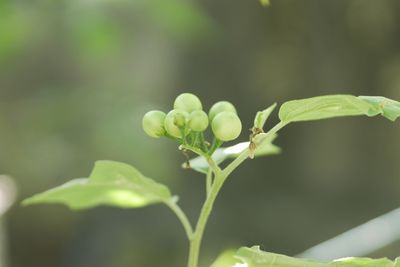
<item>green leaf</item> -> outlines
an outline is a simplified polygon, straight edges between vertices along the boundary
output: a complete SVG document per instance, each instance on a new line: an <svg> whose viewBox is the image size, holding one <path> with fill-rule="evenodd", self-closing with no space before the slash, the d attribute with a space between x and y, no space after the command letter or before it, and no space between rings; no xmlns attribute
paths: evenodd
<svg viewBox="0 0 400 267"><path fill-rule="evenodd" d="M95 207L101 205L113 206L123 208L136 208L145 206L156 203L166 202L171 200L171 194L168 188L164 185L157 183L151 179L144 176L133 167L127 164L113 161L97 161L89 178L74 179L60 186L36 195L23 201L23 205L39 204L44 203L57 203L64 204L73 209L83 209Z"/></svg>
<svg viewBox="0 0 400 267"><path fill-rule="evenodd" d="M275 103L266 109L262 111L257 112L257 113L254 120L254 127L256 128L263 129L264 126L267 120L272 112L275 108L277 104Z"/></svg>
<svg viewBox="0 0 400 267"><path fill-rule="evenodd" d="M234 266L239 263L239 260L234 257L236 253L236 250L228 250L224 252L223 252L210 267L230 267Z"/></svg>
<svg viewBox="0 0 400 267"><path fill-rule="evenodd" d="M243 266L250 267L320 267L393 267L397 266L397 259L396 261L396 266L395 263L385 258L378 259L362 258L347 258L336 260L329 262L322 262L314 260L303 259L295 258L283 255L261 251L258 246L256 246L251 248L243 247L239 249L235 255L236 258L243 262ZM228 267L233 267L232 265Z"/></svg>
<svg viewBox="0 0 400 267"><path fill-rule="evenodd" d="M356 267L360 266L371 267L391 267L395 266L393 262L388 259L384 258L378 259L364 258L360 258L351 257L347 258L336 260L331 263L328 264L328 266L347 267Z"/></svg>
<svg viewBox="0 0 400 267"><path fill-rule="evenodd" d="M350 95L329 95L325 96L322 96L286 102L280 107L279 116L282 122L287 123L299 121L307 121L346 116L366 115L371 117L379 114L394 122L400 115L400 102L380 96L360 96L358 97Z"/></svg>
<svg viewBox="0 0 400 267"><path fill-rule="evenodd" d="M329 95L327 96L322 96L298 100L295 100L284 103L281 107L279 113L279 117L281 121L286 123L300 121L306 121L323 119L344 116L352 116L361 115L374 116L380 113L372 104L357 97L350 95Z"/></svg>
<svg viewBox="0 0 400 267"><path fill-rule="evenodd" d="M392 121L395 121L399 116L400 118L400 102L394 100L379 96L359 96L359 98L373 105L375 109L379 110L381 115Z"/></svg>
<svg viewBox="0 0 400 267"><path fill-rule="evenodd" d="M249 147L250 142L242 142L230 147L220 148L213 153L212 157L217 164L221 164L223 162L228 159L233 159L240 155L241 153ZM278 135L273 135L264 140L261 146L258 147L255 154L256 157L271 155L279 154L281 150L276 146L272 143L277 136ZM207 174L209 166L207 162L204 157L197 157L190 160L189 163L191 168L201 173ZM186 163L182 164L182 168L186 168ZM266 134L260 134L256 137L261 136Z"/></svg>

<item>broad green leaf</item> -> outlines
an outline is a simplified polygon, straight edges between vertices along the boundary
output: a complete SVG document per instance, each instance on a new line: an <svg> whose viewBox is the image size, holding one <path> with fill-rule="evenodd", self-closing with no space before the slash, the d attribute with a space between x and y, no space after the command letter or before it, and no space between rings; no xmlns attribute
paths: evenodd
<svg viewBox="0 0 400 267"><path fill-rule="evenodd" d="M98 161L89 177L72 180L60 186L36 195L23 201L23 205L47 203L57 203L64 204L73 209L84 209L102 205L114 206L122 208L136 208L146 206L155 203L166 202L171 200L171 194L168 188L164 185L157 183L151 179L144 176L133 167L127 164L113 161Z"/></svg>
<svg viewBox="0 0 400 267"><path fill-rule="evenodd" d="M262 111L257 112L256 117L255 115L254 126L256 128L263 129L264 126L267 120L272 112L275 108L277 104L275 103L266 109Z"/></svg>
<svg viewBox="0 0 400 267"><path fill-rule="evenodd" d="M360 266L371 267L394 267L395 263L386 258L376 259L367 258L363 258L347 257L349 258L345 258L337 260L336 260L330 263L328 263L328 266L347 267L356 267Z"/></svg>
<svg viewBox="0 0 400 267"><path fill-rule="evenodd" d="M234 257L236 253L236 250L228 250L224 252L223 252L210 267L230 267L234 266L239 263L239 260Z"/></svg>
<svg viewBox="0 0 400 267"><path fill-rule="evenodd" d="M233 159L240 155L241 153L249 147L250 142L242 142L230 147L222 148L217 149L212 156L212 157L217 164L221 164L223 162L228 159ZM280 148L276 146L272 143L277 136L278 135L274 135L269 137L264 142L263 140L262 146L258 147L255 153L255 157L263 156L272 155L280 153ZM189 163L191 168L201 173L207 174L209 166L206 160L202 157L197 157L190 160ZM186 168L186 162L181 166ZM260 137L266 134L259 134Z"/></svg>
<svg viewBox="0 0 400 267"><path fill-rule="evenodd" d="M298 259L283 255L261 251L258 246L256 246L251 248L243 247L238 250L235 256L244 263L246 267L301 267L305 266L310 267L322 267L325 265L316 261L303 259Z"/></svg>
<svg viewBox="0 0 400 267"><path fill-rule="evenodd" d="M393 267L397 266L397 261L395 263L385 258L378 259L362 258L348 258L340 259L329 262L323 262L314 260L304 259L295 258L283 255L261 251L258 247L246 248L248 247L244 247L239 249L235 255L236 258L242 261L242 265L238 264L237 266L250 267ZM228 267L234 267L232 266L225 266Z"/></svg>
<svg viewBox="0 0 400 267"><path fill-rule="evenodd" d="M373 105L355 96L349 95L330 95L326 96L322 96L298 100L295 100L284 103L281 107L279 113L279 117L281 121L286 123L300 121L306 121L323 119L336 117L361 115L374 116L380 113Z"/></svg>
<svg viewBox="0 0 400 267"><path fill-rule="evenodd" d="M379 110L381 115L392 121L395 121L399 116L400 118L400 102L390 99L384 97L376 96L359 96L359 98L373 105L375 109Z"/></svg>

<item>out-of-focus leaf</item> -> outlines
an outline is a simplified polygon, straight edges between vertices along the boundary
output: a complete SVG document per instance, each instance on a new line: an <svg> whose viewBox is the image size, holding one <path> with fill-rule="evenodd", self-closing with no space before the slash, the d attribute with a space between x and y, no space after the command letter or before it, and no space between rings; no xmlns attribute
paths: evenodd
<svg viewBox="0 0 400 267"><path fill-rule="evenodd" d="M261 5L266 7L270 5L270 0L260 0Z"/></svg>
<svg viewBox="0 0 400 267"><path fill-rule="evenodd" d="M231 266L227 265L226 267L242 266L251 267L395 267L398 263L385 258L378 259L362 258L348 258L340 259L329 262L322 262L314 260L303 259L295 258L283 255L261 251L258 246L256 246L251 248L243 247L239 249L235 255L235 257L241 261L241 264Z"/></svg>
<svg viewBox="0 0 400 267"><path fill-rule="evenodd" d="M0 1L0 61L5 58L12 56L17 53L25 47L31 41L30 38L32 38L32 24L30 15L28 11L24 9L17 6L12 5L12 2L6 1Z"/></svg>
<svg viewBox="0 0 400 267"><path fill-rule="evenodd" d="M239 260L234 257L236 252L236 250L228 250L224 252L223 252L210 267L230 267L234 266L241 261L239 261Z"/></svg>
<svg viewBox="0 0 400 267"><path fill-rule="evenodd" d="M71 39L78 50L85 58L92 59L103 59L118 53L122 47L123 41L123 33L120 27L110 18L105 14L100 13L98 14L87 12L87 14L79 16L71 21L70 26Z"/></svg>
<svg viewBox="0 0 400 267"><path fill-rule="evenodd" d="M57 203L64 204L73 209L82 209L95 207L101 205L113 206L123 208L136 208L145 206L156 203L166 202L171 200L171 194L168 188L164 185L157 183L151 179L144 176L133 167L127 164L113 161L97 161L89 178L74 179L60 186L36 195L23 201L23 205L47 203Z"/></svg>
<svg viewBox="0 0 400 267"><path fill-rule="evenodd" d="M167 1L161 0L146 1L148 4L150 9L148 11L150 15L156 23L165 30L174 34L180 38L189 40L207 33L212 29L212 21L201 8L200 6L191 1L179 0L171 0Z"/></svg>
<svg viewBox="0 0 400 267"><path fill-rule="evenodd" d="M244 150L248 149L250 142L242 142L230 147L220 148L215 151L212 157L217 164L221 163L228 159L233 159L240 155ZM266 138L269 138L262 142L262 146L258 147L255 153L256 157L279 154L281 149L272 143L277 136L278 135L274 135ZM197 157L190 160L189 163L191 168L199 172L206 174L208 171L209 166L206 160L202 157ZM186 167L186 162L181 166ZM266 134L259 134L260 137Z"/></svg>
<svg viewBox="0 0 400 267"><path fill-rule="evenodd" d="M262 111L257 112L256 116L255 117L254 123L254 127L261 129L263 129L264 126L267 120L272 112L275 108L277 104L275 103L266 109Z"/></svg>
<svg viewBox="0 0 400 267"><path fill-rule="evenodd" d="M379 96L359 96L359 98L371 104L378 110L379 110L381 115L387 118L392 121L395 121L399 116L400 118L400 102L394 100Z"/></svg>

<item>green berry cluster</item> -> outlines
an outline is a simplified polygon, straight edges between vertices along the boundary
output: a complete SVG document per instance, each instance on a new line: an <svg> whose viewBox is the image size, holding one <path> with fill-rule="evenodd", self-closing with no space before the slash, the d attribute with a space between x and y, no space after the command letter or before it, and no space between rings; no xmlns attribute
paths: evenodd
<svg viewBox="0 0 400 267"><path fill-rule="evenodd" d="M175 99L173 107L174 109L167 113L157 110L149 111L144 115L142 124L145 132L151 137L158 138L165 136L178 140L181 144L190 144L207 151L206 145L208 142L204 141L204 133L210 124L217 143L235 140L240 134L242 129L242 125L235 108L231 102L223 101L215 103L210 109L208 114L203 111L203 107L199 98L193 94L189 93L183 93Z"/></svg>

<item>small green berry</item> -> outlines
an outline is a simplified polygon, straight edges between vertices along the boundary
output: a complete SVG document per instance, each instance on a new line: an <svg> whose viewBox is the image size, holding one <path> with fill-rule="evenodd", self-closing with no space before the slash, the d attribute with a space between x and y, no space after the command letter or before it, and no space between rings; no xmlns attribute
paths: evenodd
<svg viewBox="0 0 400 267"><path fill-rule="evenodd" d="M215 117L218 114L225 111L232 112L236 114L237 114L236 109L233 104L227 101L222 101L215 103L211 108L209 112L209 117L211 122Z"/></svg>
<svg viewBox="0 0 400 267"><path fill-rule="evenodd" d="M242 129L242 125L240 120L236 113L225 111L224 112L218 113L213 120L211 126L212 124L212 130L216 138L222 141L231 141L237 138L240 134Z"/></svg>
<svg viewBox="0 0 400 267"><path fill-rule="evenodd" d="M161 111L154 110L146 113L143 118L142 123L143 128L146 133L150 136L154 138L159 138L165 135L166 131L164 127L164 121L166 117L165 113Z"/></svg>
<svg viewBox="0 0 400 267"><path fill-rule="evenodd" d="M189 116L189 128L194 131L197 132L202 132L206 130L208 126L209 122L207 114L203 111L201 110L197 110L192 112L191 112Z"/></svg>
<svg viewBox="0 0 400 267"><path fill-rule="evenodd" d="M184 129L187 124L189 115L186 111L174 109L167 114L164 122L164 126L168 134L174 137L178 138L182 138L182 129Z"/></svg>
<svg viewBox="0 0 400 267"><path fill-rule="evenodd" d="M200 100L196 95L189 93L182 93L184 94L180 94L175 100L174 105L174 109L179 109L187 112L190 113L195 110L202 110L202 104Z"/></svg>
<svg viewBox="0 0 400 267"><path fill-rule="evenodd" d="M175 112L174 117L174 123L178 128L182 128L185 127L188 121L188 116L189 116L187 112L181 111L183 112Z"/></svg>

